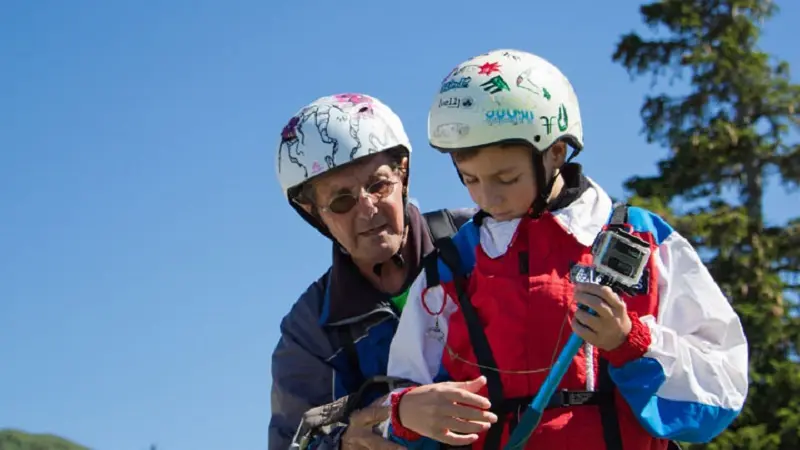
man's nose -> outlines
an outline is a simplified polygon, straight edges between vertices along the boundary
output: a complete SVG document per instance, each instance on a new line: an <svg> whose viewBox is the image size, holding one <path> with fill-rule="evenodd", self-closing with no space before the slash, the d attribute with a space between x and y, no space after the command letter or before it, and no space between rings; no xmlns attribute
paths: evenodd
<svg viewBox="0 0 800 450"><path fill-rule="evenodd" d="M376 213L377 209L377 199L374 198L374 196L370 195L363 189L361 189L356 197L357 201L355 208L358 214L367 217L372 217Z"/></svg>

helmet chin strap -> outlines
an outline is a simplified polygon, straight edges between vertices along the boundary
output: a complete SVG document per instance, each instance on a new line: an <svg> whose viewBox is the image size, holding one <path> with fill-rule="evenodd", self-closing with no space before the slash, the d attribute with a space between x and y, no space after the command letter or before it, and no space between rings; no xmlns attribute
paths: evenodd
<svg viewBox="0 0 800 450"><path fill-rule="evenodd" d="M390 260L397 267L402 269L405 265L405 261L399 250L398 252L393 255ZM384 263L377 263L373 268L373 272L375 275L380 277ZM402 250L402 243L401 248Z"/></svg>
<svg viewBox="0 0 800 450"><path fill-rule="evenodd" d="M549 150L549 148L542 153L535 151L533 153L533 167L536 179L537 187L537 195L533 202L529 211L529 216L533 218L539 218L547 208L552 190L560 174L561 169L573 160L581 151L574 148L570 155L558 168L554 170L553 174L548 181L544 164L544 156Z"/></svg>
<svg viewBox="0 0 800 450"><path fill-rule="evenodd" d="M408 228L410 223L410 216L408 212L408 198L407 191L404 191L403 196L403 237L399 249L390 259L390 260L396 267L401 269L405 267L405 261L402 255L402 251L408 237L409 232ZM373 273L380 278L384 263L379 263L373 266ZM406 177L406 187L408 180Z"/></svg>

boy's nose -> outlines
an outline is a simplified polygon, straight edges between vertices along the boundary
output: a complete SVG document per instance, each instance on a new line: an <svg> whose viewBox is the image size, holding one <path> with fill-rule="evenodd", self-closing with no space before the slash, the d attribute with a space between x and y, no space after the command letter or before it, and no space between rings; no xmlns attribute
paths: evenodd
<svg viewBox="0 0 800 450"><path fill-rule="evenodd" d="M490 188L484 188L482 194L485 205L485 207L492 207L501 205L503 201L503 197L494 189Z"/></svg>

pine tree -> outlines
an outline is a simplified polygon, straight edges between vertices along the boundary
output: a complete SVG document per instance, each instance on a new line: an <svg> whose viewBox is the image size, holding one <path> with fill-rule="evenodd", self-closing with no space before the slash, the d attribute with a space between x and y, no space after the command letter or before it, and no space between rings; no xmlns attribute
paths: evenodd
<svg viewBox="0 0 800 450"><path fill-rule="evenodd" d="M800 196L794 195L800 183L800 144L791 140L800 127L800 86L791 84L788 63L773 60L757 46L764 22L778 11L776 6L768 0L661 0L640 7L643 22L654 32L646 38L635 33L623 35L612 57L634 78L649 75L662 93L645 98L641 111L646 139L670 149L667 156L658 163L658 176L630 178L626 183L632 202L661 214L686 237L690 239L742 319L750 346L750 391L743 412L730 428L708 445L692 445L692 449L800 450L800 383L798 299L800 292ZM763 214L766 182L781 185L792 193L792 201L785 205L795 217L785 223L769 223ZM672 84L676 79L683 80L686 90Z"/></svg>

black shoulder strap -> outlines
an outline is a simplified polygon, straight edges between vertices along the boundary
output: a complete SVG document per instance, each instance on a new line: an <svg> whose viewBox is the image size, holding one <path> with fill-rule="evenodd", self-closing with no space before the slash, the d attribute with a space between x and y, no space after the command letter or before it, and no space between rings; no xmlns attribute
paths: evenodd
<svg viewBox="0 0 800 450"><path fill-rule="evenodd" d="M455 223L453 215L446 209L441 209L424 213L423 216L427 222L429 233L433 242L435 242L442 238L453 236L459 229Z"/></svg>
<svg viewBox="0 0 800 450"><path fill-rule="evenodd" d="M438 256L452 272L454 278L463 278L465 275L463 268L459 251L453 239L447 237L434 240L434 244L438 252Z"/></svg>
<svg viewBox="0 0 800 450"><path fill-rule="evenodd" d="M435 286L440 284L438 269L438 261L441 250L437 244L444 240L448 240L456 234L461 226L469 220L468 214L454 215L448 208L422 213L425 219L428 227L429 235L437 251L423 258L422 265L425 270L427 282L427 286ZM460 259L457 252L453 255L449 255L450 259L455 258Z"/></svg>
<svg viewBox="0 0 800 450"><path fill-rule="evenodd" d="M604 440L606 445L606 450L623 450L622 441L617 412L615 394L615 387L609 373L609 365L606 359L600 357L598 370L599 380L597 390L600 392L607 392L611 394L612 401L599 403L601 424L603 429Z"/></svg>
<svg viewBox="0 0 800 450"><path fill-rule="evenodd" d="M608 224L611 227L618 227L627 223L628 217L628 205L625 203L618 203L613 206L612 214Z"/></svg>
<svg viewBox="0 0 800 450"><path fill-rule="evenodd" d="M600 358L598 371L599 377L597 390L601 392L609 392L612 396L613 401L600 403L600 418L607 450L623 450L622 439L614 396L615 386L609 374L609 365L607 360ZM628 205L624 203L618 203L614 205L611 217L608 223L609 227L619 227L627 223L628 217Z"/></svg>
<svg viewBox="0 0 800 450"><path fill-rule="evenodd" d="M353 392L363 381L363 376L360 367L359 359L352 328L350 325L336 325L334 331L336 336L335 345L340 347L344 354L351 371L356 378L351 384L347 386L348 392ZM326 290L330 288L331 274L331 269L330 267L323 277L324 278L323 285Z"/></svg>
<svg viewBox="0 0 800 450"><path fill-rule="evenodd" d="M351 381L347 387L348 392L354 392L365 381L361 369L358 352L356 346L352 327L349 325L336 326L336 331L339 345L341 345L341 350L345 355L351 374L356 378Z"/></svg>
<svg viewBox="0 0 800 450"><path fill-rule="evenodd" d="M482 323L477 312L469 296L465 285L466 279L458 249L452 239L444 238L436 241L435 245L442 260L453 273L453 280L458 298L458 302L465 320L470 340L481 374L486 377L489 400L498 418L497 423L493 424L488 432L484 448L488 450L499 450L506 419L506 415L496 411L503 403L504 396L502 382L493 353Z"/></svg>

